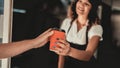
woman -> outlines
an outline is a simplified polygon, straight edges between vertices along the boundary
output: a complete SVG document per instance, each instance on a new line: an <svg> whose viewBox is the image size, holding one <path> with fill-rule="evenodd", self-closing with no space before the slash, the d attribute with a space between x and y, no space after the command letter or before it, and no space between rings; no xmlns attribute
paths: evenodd
<svg viewBox="0 0 120 68"><path fill-rule="evenodd" d="M66 40L59 39L57 43L60 47L56 47L55 50L52 50L58 54L58 55L63 56L65 56L65 60L63 63L63 59L64 59L62 56L62 62L58 62L61 67L58 68L89 68L87 67L91 68L95 68L95 63L96 59L95 59L94 55L98 46L100 40L102 40L102 36L103 32L102 26L100 25L99 20L97 14L97 9L99 4L98 0L75 0L72 4L72 6L71 6L73 14L72 19L70 18L65 19L62 24L61 27L61 29L64 29L66 33ZM63 65L64 63L64 67Z"/></svg>

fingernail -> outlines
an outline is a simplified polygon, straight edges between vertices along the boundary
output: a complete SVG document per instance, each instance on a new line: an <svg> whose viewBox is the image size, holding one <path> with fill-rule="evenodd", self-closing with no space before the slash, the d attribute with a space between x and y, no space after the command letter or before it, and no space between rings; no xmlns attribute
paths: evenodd
<svg viewBox="0 0 120 68"><path fill-rule="evenodd" d="M58 44L58 42L55 42L55 44Z"/></svg>
<svg viewBox="0 0 120 68"><path fill-rule="evenodd" d="M54 48L56 48L55 44L53 47Z"/></svg>

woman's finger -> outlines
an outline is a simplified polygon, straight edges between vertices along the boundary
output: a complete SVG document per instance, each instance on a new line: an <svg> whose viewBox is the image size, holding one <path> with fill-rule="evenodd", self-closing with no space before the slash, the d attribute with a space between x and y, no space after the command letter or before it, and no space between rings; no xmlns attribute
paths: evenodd
<svg viewBox="0 0 120 68"><path fill-rule="evenodd" d="M55 47L55 51L57 51L62 52L63 50L63 49L59 47Z"/></svg>
<svg viewBox="0 0 120 68"><path fill-rule="evenodd" d="M67 45L69 45L69 43L65 40L59 39L58 41L66 46Z"/></svg>
<svg viewBox="0 0 120 68"><path fill-rule="evenodd" d="M57 42L57 44L59 47L64 49L65 47L65 45L63 43Z"/></svg>
<svg viewBox="0 0 120 68"><path fill-rule="evenodd" d="M62 39L59 39L58 41L64 44L66 44L66 41Z"/></svg>

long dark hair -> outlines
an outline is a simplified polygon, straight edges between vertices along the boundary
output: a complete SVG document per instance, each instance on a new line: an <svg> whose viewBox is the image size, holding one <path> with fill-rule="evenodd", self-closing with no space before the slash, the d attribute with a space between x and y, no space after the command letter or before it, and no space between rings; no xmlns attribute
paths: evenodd
<svg viewBox="0 0 120 68"><path fill-rule="evenodd" d="M101 3L101 0L89 0L90 4L91 2L92 7L88 15L89 23L89 25L93 25L92 24L96 23L96 21L98 21L97 24L98 22L99 24L98 12L97 14L98 7ZM73 13L72 16L72 23L78 16L76 12L76 3L80 0L74 0L71 4L71 9Z"/></svg>

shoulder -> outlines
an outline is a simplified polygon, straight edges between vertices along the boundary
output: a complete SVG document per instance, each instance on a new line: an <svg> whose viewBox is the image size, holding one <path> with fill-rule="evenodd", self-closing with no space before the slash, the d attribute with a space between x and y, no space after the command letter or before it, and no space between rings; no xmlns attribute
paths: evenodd
<svg viewBox="0 0 120 68"><path fill-rule="evenodd" d="M89 31L93 33L101 33L102 34L103 33L103 29L101 25L92 25L92 26Z"/></svg>
<svg viewBox="0 0 120 68"><path fill-rule="evenodd" d="M69 28L71 24L70 25L71 19L69 18L65 18L62 23L60 27L62 29L66 31L66 33Z"/></svg>
<svg viewBox="0 0 120 68"><path fill-rule="evenodd" d="M89 36L91 37L96 35L102 37L103 31L103 30L102 26L97 24L98 25L95 24L94 26L93 24L89 31Z"/></svg>
<svg viewBox="0 0 120 68"><path fill-rule="evenodd" d="M61 26L61 27L64 26L69 26L71 21L71 19L69 18L65 18L62 23Z"/></svg>
<svg viewBox="0 0 120 68"><path fill-rule="evenodd" d="M101 25L95 25L97 24L93 25L92 26L90 29L91 30L98 30L102 31L103 29Z"/></svg>
<svg viewBox="0 0 120 68"><path fill-rule="evenodd" d="M69 18L65 18L63 21L63 23L68 23L73 19Z"/></svg>

